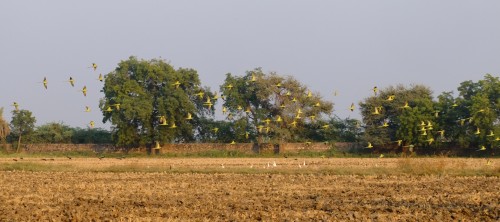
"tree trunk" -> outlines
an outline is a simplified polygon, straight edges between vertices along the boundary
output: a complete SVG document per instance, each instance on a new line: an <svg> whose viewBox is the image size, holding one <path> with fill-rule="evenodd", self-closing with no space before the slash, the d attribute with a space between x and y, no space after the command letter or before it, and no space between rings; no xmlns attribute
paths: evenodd
<svg viewBox="0 0 500 222"><path fill-rule="evenodd" d="M18 153L20 148L21 143L21 139L22 135L20 133L17 146L16 153Z"/></svg>
<svg viewBox="0 0 500 222"><path fill-rule="evenodd" d="M2 151L3 149L6 153L7 149L7 144L6 139L0 139L2 143Z"/></svg>

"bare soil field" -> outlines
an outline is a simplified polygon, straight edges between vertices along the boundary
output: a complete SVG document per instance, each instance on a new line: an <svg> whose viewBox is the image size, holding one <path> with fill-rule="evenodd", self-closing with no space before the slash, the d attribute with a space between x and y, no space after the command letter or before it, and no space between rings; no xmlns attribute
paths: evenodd
<svg viewBox="0 0 500 222"><path fill-rule="evenodd" d="M25 158L21 159L3 158L0 162L0 221L172 221L353 221L500 221L500 163L498 159L432 158L401 159L395 158L386 159L290 158L151 158L118 159L76 158L71 159L63 158L46 159L36 158Z"/></svg>

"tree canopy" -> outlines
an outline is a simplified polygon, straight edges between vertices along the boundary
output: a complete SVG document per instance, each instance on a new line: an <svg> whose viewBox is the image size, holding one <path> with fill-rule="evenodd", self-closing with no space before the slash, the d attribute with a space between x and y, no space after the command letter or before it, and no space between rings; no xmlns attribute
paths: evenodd
<svg viewBox="0 0 500 222"><path fill-rule="evenodd" d="M432 92L429 88L422 85L416 85L409 88L400 85L395 87L391 86L385 89L381 89L377 94L367 98L359 104L365 127L365 139L375 145L381 146L400 141L399 145L410 145L425 144L434 132L432 127L435 122L434 117L434 111Z"/></svg>
<svg viewBox="0 0 500 222"><path fill-rule="evenodd" d="M247 72L242 76L235 76L229 73L220 89L222 93L223 105L223 112L228 120L233 121L233 130L237 141L271 142L275 143L306 140L303 133L307 124L310 124L318 130L325 128L329 124L324 123L323 118L329 115L333 108L333 103L323 100L319 93L314 93L309 89L291 76L281 76L274 72L267 74L263 73L261 69L259 68Z"/></svg>
<svg viewBox="0 0 500 222"><path fill-rule="evenodd" d="M77 127L72 129L73 133L71 140L72 143L79 144L109 144L113 143L111 133L107 130L100 128L81 128Z"/></svg>
<svg viewBox="0 0 500 222"><path fill-rule="evenodd" d="M100 106L104 117L103 122L111 122L113 129L113 138L117 145L132 147L151 144L155 142L189 141L194 139L194 133L200 117L213 114L213 100L208 107L204 103L214 96L207 88L202 87L196 70L183 68L175 69L169 64L162 60L153 59L149 61L139 60L131 56L128 60L120 62L114 71L106 75L103 91L105 97L101 99Z"/></svg>
<svg viewBox="0 0 500 222"><path fill-rule="evenodd" d="M498 147L500 139L498 135L500 134L500 82L499 78L486 74L484 79L477 82L469 81L462 82L458 88L458 96L454 97L453 92L442 92L435 101L432 95L432 91L427 87L420 85L416 85L409 88L400 85L395 87L391 86L381 90L376 94L367 98L359 104L365 127L365 140L374 146L394 148L407 147L441 147L460 146L483 150Z"/></svg>
<svg viewBox="0 0 500 222"><path fill-rule="evenodd" d="M202 85L196 70L189 68L175 68L165 60L159 59L145 60L130 56L127 60L121 61L113 71L98 79L105 82L101 91L104 95L99 104L104 123L111 122L111 130L72 128L62 123L48 123L35 128L36 120L29 110L18 110L18 104L14 102L15 109L9 126L3 118L3 108L0 109L0 142L8 136L9 141L18 140L18 150L22 136L25 141L37 143L112 143L124 148L161 146L159 144L182 142L250 143L323 142L364 142L366 148L378 148L398 151L406 147L430 150L455 147L481 151L500 148L500 78L487 73L482 80L474 81L470 80L460 83L456 92L443 92L437 96L425 85L396 85L380 89L373 87L374 94L359 102L362 121L348 118L342 119L332 113L334 104L293 77L281 75L275 72L264 73L261 68L250 70L241 75L226 74L224 82L219 88L219 94ZM224 119L215 119L215 107L220 108ZM351 112L355 109L353 102Z"/></svg>
<svg viewBox="0 0 500 222"><path fill-rule="evenodd" d="M49 123L36 127L33 133L33 137L32 141L39 143L70 143L73 135L73 130L70 126L60 123L53 122Z"/></svg>
<svg viewBox="0 0 500 222"><path fill-rule="evenodd" d="M11 137L16 138L17 140L17 151L19 151L23 135L29 141L33 132L35 127L36 119L32 114L32 112L28 110L20 109L22 110L13 110L12 113L12 118L10 126L11 126Z"/></svg>
<svg viewBox="0 0 500 222"><path fill-rule="evenodd" d="M444 112L439 120L441 124L447 132L447 138L450 143L466 147L480 147L484 146L489 148L493 148L499 144L500 126L500 82L499 77L494 77L488 73L483 79L477 82L469 81L462 82L458 88L459 95L454 99L451 92L444 92L439 97L438 105Z"/></svg>

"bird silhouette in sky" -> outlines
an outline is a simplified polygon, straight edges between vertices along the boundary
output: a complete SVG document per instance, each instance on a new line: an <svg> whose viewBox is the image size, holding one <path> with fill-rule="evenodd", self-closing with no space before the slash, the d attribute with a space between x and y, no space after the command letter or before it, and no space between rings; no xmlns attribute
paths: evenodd
<svg viewBox="0 0 500 222"><path fill-rule="evenodd" d="M81 91L85 97L87 94L87 88L88 87L84 86Z"/></svg>
<svg viewBox="0 0 500 222"><path fill-rule="evenodd" d="M69 77L69 80L68 81L72 87L74 87L75 79L74 81L73 77Z"/></svg>
<svg viewBox="0 0 500 222"><path fill-rule="evenodd" d="M44 77L43 82L42 82L45 89L47 89L48 85L48 82L46 77Z"/></svg>

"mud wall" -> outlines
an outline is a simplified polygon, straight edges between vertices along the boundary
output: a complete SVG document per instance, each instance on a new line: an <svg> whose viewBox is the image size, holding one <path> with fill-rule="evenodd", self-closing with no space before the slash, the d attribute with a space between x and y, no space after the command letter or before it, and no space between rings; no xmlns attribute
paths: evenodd
<svg viewBox="0 0 500 222"><path fill-rule="evenodd" d="M325 152L333 147L339 151L348 151L357 147L355 143L335 143L331 144L327 143L294 143L272 144L264 144L242 143L234 144L212 143L187 143L185 144L165 144L160 148L160 153L198 153L217 150L220 151L236 151L242 153L251 154L260 153L264 154L279 153L296 153L305 151L318 152ZM44 152L63 152L90 151L99 153L102 152L116 152L125 151L126 149L109 144L26 144L21 146L20 151L23 152L33 153ZM129 152L147 152L146 148L130 149ZM15 152L16 148L9 145L3 149L9 152Z"/></svg>

